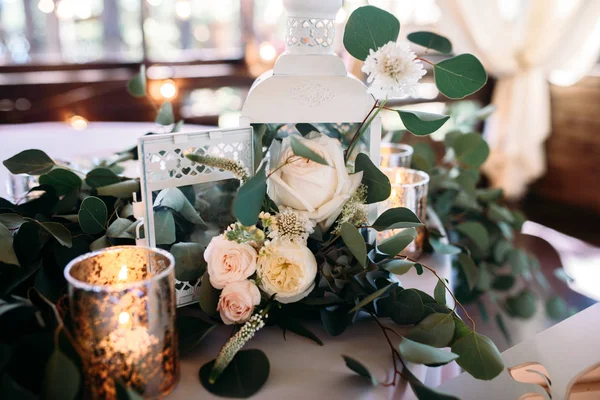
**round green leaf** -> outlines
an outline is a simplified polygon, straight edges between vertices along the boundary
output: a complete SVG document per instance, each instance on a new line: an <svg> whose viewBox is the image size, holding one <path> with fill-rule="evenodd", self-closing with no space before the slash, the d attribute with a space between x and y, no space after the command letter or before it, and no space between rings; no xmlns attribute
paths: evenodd
<svg viewBox="0 0 600 400"><path fill-rule="evenodd" d="M499 275L494 278L494 279L492 283L492 288L496 290L503 291L504 291L508 290L514 286L515 282L515 277L511 275Z"/></svg>
<svg viewBox="0 0 600 400"><path fill-rule="evenodd" d="M70 400L75 399L79 391L81 377L78 367L66 355L56 348L46 366L43 389L44 398L50 400Z"/></svg>
<svg viewBox="0 0 600 400"><path fill-rule="evenodd" d="M105 203L100 199L96 197L90 196L82 202L80 210L78 214L79 218L79 225L84 232L90 234L97 234L104 231L108 215Z"/></svg>
<svg viewBox="0 0 600 400"><path fill-rule="evenodd" d="M345 245L346 245L354 256L363 267L365 266L367 258L367 251L365 241L363 237L360 233L356 227L349 223L346 222L341 225L341 235Z"/></svg>
<svg viewBox="0 0 600 400"><path fill-rule="evenodd" d="M214 384L209 384L209 377L215 360L205 364L199 369L199 378L203 386L211 393L222 397L247 398L253 395L259 391L267 380L270 372L270 366L268 358L261 350L256 349L252 349L238 352L230 363L221 374Z"/></svg>
<svg viewBox="0 0 600 400"><path fill-rule="evenodd" d="M461 249L460 248L450 244L444 243L438 239L436 238L430 237L429 240L430 243L433 248L434 252L438 253L443 254L455 255L460 253Z"/></svg>
<svg viewBox="0 0 600 400"><path fill-rule="evenodd" d="M21 152L3 162L4 166L13 174L23 174L38 175L43 174L51 170L55 165L54 161L43 151L35 149L29 149Z"/></svg>
<svg viewBox="0 0 600 400"><path fill-rule="evenodd" d="M20 266L17 256L13 247L13 237L11 232L4 225L0 224L0 262Z"/></svg>
<svg viewBox="0 0 600 400"><path fill-rule="evenodd" d="M403 338L399 346L399 350L404 359L407 361L419 364L423 364L433 366L437 366L446 364L458 358L458 355L448 351L439 349L428 345L416 342L406 338Z"/></svg>
<svg viewBox="0 0 600 400"><path fill-rule="evenodd" d="M446 305L446 289L444 284L441 279L440 281L438 278L438 281L434 289L434 297L437 303L443 306Z"/></svg>
<svg viewBox="0 0 600 400"><path fill-rule="evenodd" d="M124 218L118 218L113 221L106 231L106 237L112 238L135 239L135 236L128 232L129 228L135 223L128 219Z"/></svg>
<svg viewBox="0 0 600 400"><path fill-rule="evenodd" d="M58 241L60 245L69 248L72 246L72 236L69 230L63 225L59 223L53 222L40 222L34 219L28 218L23 218L27 221L29 221L39 225L43 229L51 235Z"/></svg>
<svg viewBox="0 0 600 400"><path fill-rule="evenodd" d="M159 109L155 122L160 125L166 126L170 125L174 123L174 116L172 104L168 102L163 103Z"/></svg>
<svg viewBox="0 0 600 400"><path fill-rule="evenodd" d="M410 289L401 291L397 296L396 301L393 306L392 319L397 325L405 325L414 324L422 320L424 315L424 309L423 300L416 290Z"/></svg>
<svg viewBox="0 0 600 400"><path fill-rule="evenodd" d="M397 110L404 125L408 131L415 135L420 136L428 135L433 133L443 126L446 121L451 117L447 116L430 113L414 111L409 111Z"/></svg>
<svg viewBox="0 0 600 400"><path fill-rule="evenodd" d="M154 219L155 241L157 245L168 245L174 243L176 240L176 226L174 217L173 212L169 209L164 209L154 212Z"/></svg>
<svg viewBox="0 0 600 400"><path fill-rule="evenodd" d="M365 366L360 362L346 355L342 355L343 358L347 367L360 376L364 377L370 380L370 381L373 386L377 386L378 382L377 380Z"/></svg>
<svg viewBox="0 0 600 400"><path fill-rule="evenodd" d="M415 214L410 209L402 207L392 208L385 211L380 215L372 225L373 228L379 231L394 229L407 228L423 226L423 224Z"/></svg>
<svg viewBox="0 0 600 400"><path fill-rule="evenodd" d="M254 226L258 220L258 216L261 211L267 188L265 171L266 165L262 165L264 166L258 170L255 175L250 178L241 186L233 203L233 210L236 217L244 226Z"/></svg>
<svg viewBox="0 0 600 400"><path fill-rule="evenodd" d="M381 265L383 268L392 273L398 275L402 275L408 272L415 264L414 262L403 259L393 259Z"/></svg>
<svg viewBox="0 0 600 400"><path fill-rule="evenodd" d="M146 70L145 65L142 64L140 67L140 71L133 78L128 81L127 85L127 89L130 94L135 97L144 97L146 94Z"/></svg>
<svg viewBox="0 0 600 400"><path fill-rule="evenodd" d="M478 269L473 260L470 256L464 253L458 254L458 261L460 266L466 277L469 289L472 290L475 286L477 282L478 273Z"/></svg>
<svg viewBox="0 0 600 400"><path fill-rule="evenodd" d="M478 133L468 133L459 137L453 142L452 147L454 150L457 160L466 165L472 167L479 167L485 162L489 155L490 150L488 145L481 135Z"/></svg>
<svg viewBox="0 0 600 400"><path fill-rule="evenodd" d="M433 149L429 144L425 143L416 143L413 147L414 152L412 159L412 166L417 169L422 170L426 172L430 171L435 165L436 157L435 153Z"/></svg>
<svg viewBox="0 0 600 400"><path fill-rule="evenodd" d="M363 299L352 308L349 312L350 313L357 311L367 305L373 302L374 300L383 296L395 288L398 284L394 282L370 294Z"/></svg>
<svg viewBox="0 0 600 400"><path fill-rule="evenodd" d="M377 249L381 252L390 256L390 257L394 257L407 247L417 236L416 230L413 228L407 228L382 241L381 243L377 245Z"/></svg>
<svg viewBox="0 0 600 400"><path fill-rule="evenodd" d="M400 23L397 18L388 12L373 6L363 6L355 10L350 16L346 24L343 40L344 45L349 54L360 60L365 60L369 55L371 50L376 50L391 41L395 42L398 38L400 27Z"/></svg>
<svg viewBox="0 0 600 400"><path fill-rule="evenodd" d="M378 168L373 163L366 154L361 153L356 157L355 168L355 172L363 171L363 177L362 182L367 188L367 194L366 203L369 204L380 202L389 198L391 191L391 184L388 177Z"/></svg>
<svg viewBox="0 0 600 400"><path fill-rule="evenodd" d="M40 185L49 185L55 188L56 196L65 195L79 188L82 182L80 178L74 173L65 169L55 169L45 174L40 176L39 181Z"/></svg>
<svg viewBox="0 0 600 400"><path fill-rule="evenodd" d="M493 254L494 262L499 265L503 265L507 258L510 252L513 248L512 244L508 241L503 239L499 239L496 243L493 250Z"/></svg>
<svg viewBox="0 0 600 400"><path fill-rule="evenodd" d="M504 368L503 360L498 350L493 342L485 336L473 332L460 338L452 345L451 349L453 353L458 354L459 358L456 360L460 367L477 379L486 380L491 380L500 374Z"/></svg>
<svg viewBox="0 0 600 400"><path fill-rule="evenodd" d="M537 305L536 299L533 293L528 290L524 290L515 296L507 298L505 304L506 311L512 316L515 317L527 319L532 317L536 312Z"/></svg>
<svg viewBox="0 0 600 400"><path fill-rule="evenodd" d="M469 221L460 224L456 226L456 230L468 238L476 244L482 251L486 251L489 246L489 236L487 231L483 224L473 221Z"/></svg>
<svg viewBox="0 0 600 400"><path fill-rule="evenodd" d="M291 148L294 154L299 157L302 157L320 164L325 165L330 165L327 161L318 154L316 153L303 143L301 138L296 135L289 135Z"/></svg>
<svg viewBox="0 0 600 400"><path fill-rule="evenodd" d="M434 65L435 83L440 92L450 99L461 99L476 92L486 84L487 80L487 74L481 62L474 56L470 54L464 54L442 61Z"/></svg>
<svg viewBox="0 0 600 400"><path fill-rule="evenodd" d="M568 306L564 299L559 296L551 296L546 302L546 312L549 318L556 320L561 320L569 316L569 311Z"/></svg>
<svg viewBox="0 0 600 400"><path fill-rule="evenodd" d="M195 281L201 277L206 270L206 262L203 255L204 253L205 247L198 243L175 243L170 250L175 259L175 275L177 280L182 281Z"/></svg>
<svg viewBox="0 0 600 400"><path fill-rule="evenodd" d="M448 346L454 335L455 325L452 313L435 313L427 316L413 328L410 331L407 337L412 340L421 343L440 348Z"/></svg>
<svg viewBox="0 0 600 400"><path fill-rule="evenodd" d="M204 312L210 316L214 316L217 315L217 306L220 294L221 292L211 286L208 273L205 273L202 277L199 293L199 303L200 307Z"/></svg>
<svg viewBox="0 0 600 400"><path fill-rule="evenodd" d="M114 184L121 182L120 181L119 177L111 170L107 168L96 168L88 173L86 177L86 182L89 186L94 188L106 186Z"/></svg>
<svg viewBox="0 0 600 400"><path fill-rule="evenodd" d="M450 41L445 37L432 32L424 31L420 31L411 33L407 36L408 40L414 43L422 46L428 49L432 49L445 54L448 54L452 52L452 45Z"/></svg>

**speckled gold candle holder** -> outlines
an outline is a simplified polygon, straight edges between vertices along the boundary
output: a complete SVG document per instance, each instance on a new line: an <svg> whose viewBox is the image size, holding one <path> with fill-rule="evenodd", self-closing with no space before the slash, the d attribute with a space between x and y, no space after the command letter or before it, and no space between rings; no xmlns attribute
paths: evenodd
<svg viewBox="0 0 600 400"><path fill-rule="evenodd" d="M87 254L73 260L65 269L65 276L69 284L70 307L73 324L73 334L83 358L87 398L98 399L116 399L116 380L147 398L161 398L171 391L176 384L179 374L177 339L175 328L175 285L173 257L167 251L131 246L121 246Z"/></svg>

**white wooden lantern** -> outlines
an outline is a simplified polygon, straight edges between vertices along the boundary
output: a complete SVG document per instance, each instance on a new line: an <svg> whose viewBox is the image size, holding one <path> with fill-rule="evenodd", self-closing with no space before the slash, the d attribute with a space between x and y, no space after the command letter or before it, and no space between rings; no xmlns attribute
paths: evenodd
<svg viewBox="0 0 600 400"><path fill-rule="evenodd" d="M286 50L278 59L273 70L266 72L257 79L251 88L241 113L241 126L249 126L253 124L293 124L300 123L323 124L356 124L361 123L376 101L361 81L348 73L341 58L334 53L334 41L336 34L336 15L342 5L342 0L283 0L287 11ZM365 135L371 159L378 165L381 134L381 121L377 117L372 123L369 135Z"/></svg>

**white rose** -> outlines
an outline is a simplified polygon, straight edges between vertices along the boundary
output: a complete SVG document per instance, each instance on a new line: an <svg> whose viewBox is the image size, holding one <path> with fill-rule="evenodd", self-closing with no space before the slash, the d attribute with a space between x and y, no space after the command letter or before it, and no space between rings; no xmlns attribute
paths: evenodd
<svg viewBox="0 0 600 400"><path fill-rule="evenodd" d="M262 290L270 296L276 294L275 299L281 303L293 303L305 297L311 292L315 285L315 279L317 272L317 263L314 255L306 246L291 242L272 242L268 247L263 250L259 256L257 266L257 273L259 280L259 285Z"/></svg>
<svg viewBox="0 0 600 400"><path fill-rule="evenodd" d="M253 247L247 244L227 240L223 235L212 238L204 253L204 257L207 263L207 270L211 285L217 289L222 289L229 284L235 282L244 280L251 276L256 270L256 266L257 252Z"/></svg>
<svg viewBox="0 0 600 400"><path fill-rule="evenodd" d="M255 306L259 304L261 299L260 293L254 282L247 280L230 283L226 286L221 293L218 304L217 309L220 313L221 318L226 325L238 324L243 323L249 320L254 310Z"/></svg>
<svg viewBox="0 0 600 400"><path fill-rule="evenodd" d="M342 145L336 140L315 131L305 138L301 138L301 142L328 162L329 166L320 164L306 159L295 161L277 170L270 176L268 193L272 200L279 206L287 206L303 213L309 218L318 223L322 230L327 230L339 215L343 206L356 190L362 181L362 172L349 175L345 165ZM273 168L283 164L289 157L293 156L289 138L285 138L282 142L281 150L278 161Z"/></svg>

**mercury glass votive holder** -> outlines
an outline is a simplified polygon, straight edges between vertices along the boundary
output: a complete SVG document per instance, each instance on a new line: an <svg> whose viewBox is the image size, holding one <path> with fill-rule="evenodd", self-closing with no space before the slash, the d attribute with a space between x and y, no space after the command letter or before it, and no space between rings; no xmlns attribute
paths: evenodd
<svg viewBox="0 0 600 400"><path fill-rule="evenodd" d="M391 186L391 194L387 201L382 202L380 212L382 212L390 208L403 207L410 209L424 224L426 219L427 197L428 191L429 175L422 171L402 167L400 168L383 168L382 171L387 175L390 180ZM421 255L423 250L425 239L425 226L415 228L417 232L416 237L401 254L402 255L415 258ZM378 233L378 242L385 239L403 230L404 229L395 229Z"/></svg>
<svg viewBox="0 0 600 400"><path fill-rule="evenodd" d="M384 168L390 168L403 167L410 168L412 157L414 151L411 146L405 144L389 143L381 143L380 154L381 160L380 165Z"/></svg>
<svg viewBox="0 0 600 400"><path fill-rule="evenodd" d="M175 291L174 260L171 254L163 250L131 246L120 246L86 254L71 261L65 269L65 276L68 282L72 330L76 345L82 357L85 383L85 397L93 399L116 399L116 382L132 389L144 397L154 399L163 397L175 387L179 376L179 362L177 333L175 327Z"/></svg>

